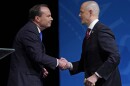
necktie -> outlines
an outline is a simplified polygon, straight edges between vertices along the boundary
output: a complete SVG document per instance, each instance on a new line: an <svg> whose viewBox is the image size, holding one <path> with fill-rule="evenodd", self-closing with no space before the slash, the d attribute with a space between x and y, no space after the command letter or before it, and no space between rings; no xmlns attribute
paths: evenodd
<svg viewBox="0 0 130 86"><path fill-rule="evenodd" d="M88 27L86 34L87 40L89 38L91 29L89 28Z"/></svg>
<svg viewBox="0 0 130 86"><path fill-rule="evenodd" d="M42 32L40 32L40 38L42 42Z"/></svg>

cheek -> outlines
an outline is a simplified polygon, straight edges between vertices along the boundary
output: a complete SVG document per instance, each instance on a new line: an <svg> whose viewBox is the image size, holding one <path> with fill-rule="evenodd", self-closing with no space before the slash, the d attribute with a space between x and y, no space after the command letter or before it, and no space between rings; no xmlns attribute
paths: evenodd
<svg viewBox="0 0 130 86"><path fill-rule="evenodd" d="M84 20L89 20L89 15L85 14L87 15L84 15Z"/></svg>
<svg viewBox="0 0 130 86"><path fill-rule="evenodd" d="M82 21L86 20L86 15L82 15Z"/></svg>
<svg viewBox="0 0 130 86"><path fill-rule="evenodd" d="M45 18L41 20L41 22L43 25L47 24L47 22L46 18Z"/></svg>
<svg viewBox="0 0 130 86"><path fill-rule="evenodd" d="M45 23L47 22L47 18L43 16L42 15L40 22L44 24Z"/></svg>
<svg viewBox="0 0 130 86"><path fill-rule="evenodd" d="M46 27L50 27L51 25L51 21L50 23L49 19L45 19L41 21L42 25Z"/></svg>
<svg viewBox="0 0 130 86"><path fill-rule="evenodd" d="M40 20L39 23L41 27L46 27L46 21L44 20Z"/></svg>

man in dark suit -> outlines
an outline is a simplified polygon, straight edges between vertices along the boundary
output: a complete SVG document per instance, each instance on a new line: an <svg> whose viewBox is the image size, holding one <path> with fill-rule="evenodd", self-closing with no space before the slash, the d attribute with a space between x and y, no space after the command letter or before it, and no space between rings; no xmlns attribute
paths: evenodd
<svg viewBox="0 0 130 86"><path fill-rule="evenodd" d="M47 72L46 67L53 69L57 68L55 67L59 67L61 68L66 65L66 63L61 61L58 59L50 56L45 53L45 48L43 43L42 42L42 38L41 31L51 26L51 23L53 19L51 16L51 13L47 5L43 4L39 4L32 7L29 12L29 16L30 20L23 26L17 34L14 41L13 46L13 47L15 50L15 51L12 55L10 65L10 71L8 81L8 86L44 86L43 80L48 74L48 70Z"/></svg>
<svg viewBox="0 0 130 86"><path fill-rule="evenodd" d="M90 30L90 32L88 32L83 41L81 58L79 61L73 62L69 62L64 58L61 59L67 63L67 64L65 68L63 69L69 69L71 74L76 74L80 72L85 72L85 77L84 82L85 86L121 86L121 81L118 65L120 62L120 57L119 53L113 32L105 25L99 22L98 18L100 9L99 8L98 4L94 1L86 1L81 5L80 12L79 16L80 16L82 23L82 24L86 24Z"/></svg>

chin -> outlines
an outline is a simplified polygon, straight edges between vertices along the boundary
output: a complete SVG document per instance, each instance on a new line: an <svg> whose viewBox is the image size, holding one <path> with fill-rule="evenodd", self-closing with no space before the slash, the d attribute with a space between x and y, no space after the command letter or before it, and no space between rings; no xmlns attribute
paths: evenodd
<svg viewBox="0 0 130 86"><path fill-rule="evenodd" d="M51 24L48 24L48 27L51 27Z"/></svg>
<svg viewBox="0 0 130 86"><path fill-rule="evenodd" d="M51 25L48 25L48 27L51 27Z"/></svg>
<svg viewBox="0 0 130 86"><path fill-rule="evenodd" d="M52 25L48 25L48 26L45 27L47 28L52 27L50 26Z"/></svg>

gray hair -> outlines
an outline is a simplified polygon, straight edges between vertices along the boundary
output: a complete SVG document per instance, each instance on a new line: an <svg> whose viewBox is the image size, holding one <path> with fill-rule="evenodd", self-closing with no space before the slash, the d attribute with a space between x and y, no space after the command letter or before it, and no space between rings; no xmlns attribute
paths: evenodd
<svg viewBox="0 0 130 86"><path fill-rule="evenodd" d="M91 9L93 12L95 16L99 16L100 8L99 10L99 5L94 1L87 1L87 3L86 10L87 10Z"/></svg>

